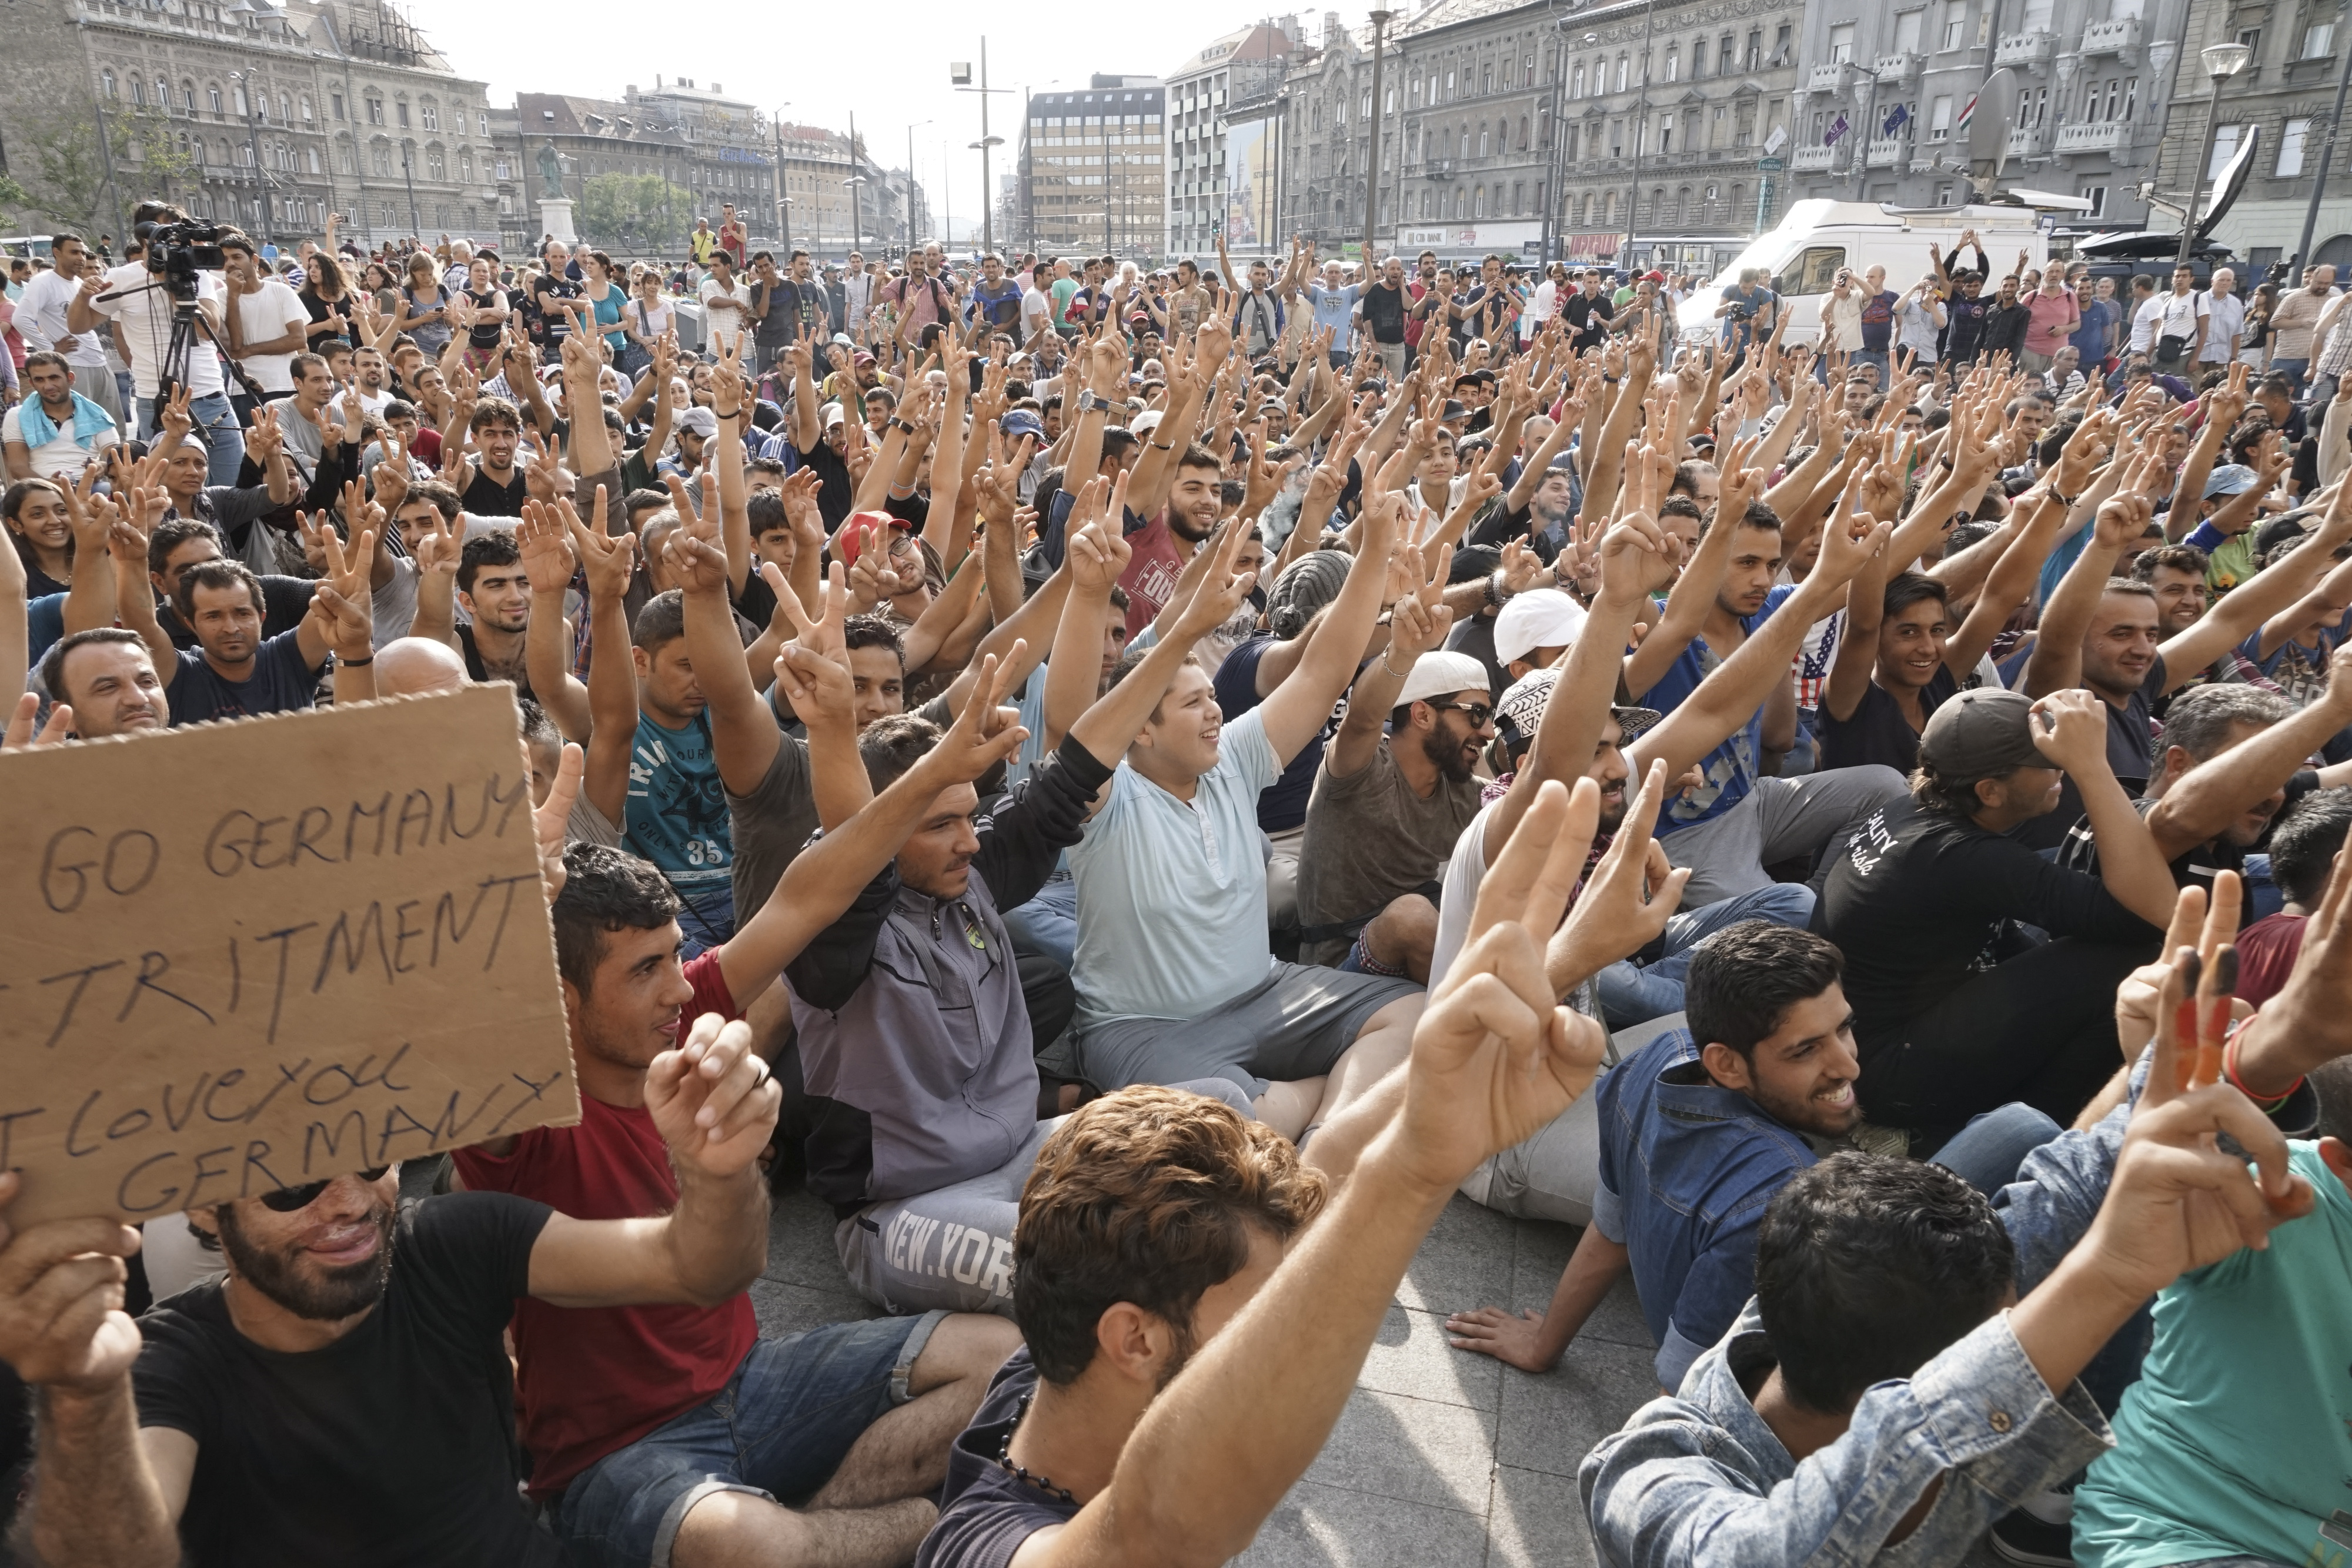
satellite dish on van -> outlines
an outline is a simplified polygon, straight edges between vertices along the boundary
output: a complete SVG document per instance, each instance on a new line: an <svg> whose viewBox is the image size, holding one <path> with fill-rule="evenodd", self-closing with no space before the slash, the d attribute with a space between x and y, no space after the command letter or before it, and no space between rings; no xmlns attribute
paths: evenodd
<svg viewBox="0 0 2352 1568"><path fill-rule="evenodd" d="M2014 120L2019 88L2015 74L2006 67L1992 71L1979 89L1968 129L1968 152L1972 172L1979 189L1985 189L2002 173L2008 156L2010 131Z"/></svg>
<svg viewBox="0 0 2352 1568"><path fill-rule="evenodd" d="M2206 239L2240 194L2248 180L2261 138L2259 123L2248 122L2234 152L2218 178L2214 180L2207 199L2204 214L2196 230L2198 239Z"/></svg>

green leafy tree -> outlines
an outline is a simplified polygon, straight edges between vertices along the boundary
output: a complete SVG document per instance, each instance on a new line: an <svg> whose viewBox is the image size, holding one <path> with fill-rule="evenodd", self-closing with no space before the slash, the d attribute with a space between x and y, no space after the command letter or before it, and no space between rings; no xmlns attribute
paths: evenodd
<svg viewBox="0 0 2352 1568"><path fill-rule="evenodd" d="M117 228L110 183L110 154L120 156L128 150L128 135L117 125L107 126L107 142L101 143L100 121L89 99L68 99L49 111L28 121L18 143L31 152L32 177L24 211L63 226L88 231Z"/></svg>
<svg viewBox="0 0 2352 1568"><path fill-rule="evenodd" d="M582 232L592 242L607 247L659 248L677 243L688 228L694 206L690 193L657 175L609 173L590 178L585 183L577 215Z"/></svg>

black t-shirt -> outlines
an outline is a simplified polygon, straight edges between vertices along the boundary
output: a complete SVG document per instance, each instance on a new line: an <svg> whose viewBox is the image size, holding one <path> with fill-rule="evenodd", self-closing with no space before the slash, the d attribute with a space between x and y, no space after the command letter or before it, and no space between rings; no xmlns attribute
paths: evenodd
<svg viewBox="0 0 2352 1568"><path fill-rule="evenodd" d="M1844 992L1855 1013L1854 1032L1865 1062L1880 1048L1900 1041L1906 1022L1931 1009L1965 982L2006 920L2024 921L2057 936L2077 936L2096 941L2154 941L2158 934L2095 879L2055 865L2011 838L1988 831L1967 820L1926 810L1906 798L1875 812L1827 873L1812 926L1837 945L1845 957Z"/></svg>
<svg viewBox="0 0 2352 1568"><path fill-rule="evenodd" d="M1586 295L1580 287L1570 295L1560 309L1561 316L1573 331L1570 346L1579 350L1600 346L1606 329L1613 319L1613 307L1607 294Z"/></svg>
<svg viewBox="0 0 2352 1568"><path fill-rule="evenodd" d="M819 479L819 507L828 535L837 532L853 508L856 489L845 460L821 437L813 449L803 451L794 444L793 450L801 465L815 471Z"/></svg>
<svg viewBox="0 0 2352 1568"><path fill-rule="evenodd" d="M570 329L572 314L552 302L578 298L582 292L580 285L567 277L541 274L532 281L530 300L536 319L531 334L534 341L543 345L561 341Z"/></svg>
<svg viewBox="0 0 2352 1568"><path fill-rule="evenodd" d="M132 1374L141 1426L175 1428L194 1437L200 1450L179 1534L195 1568L369 1568L412 1564L553 1565L563 1560L555 1538L534 1528L520 1505L510 1368L501 1339L518 1297L527 1293L530 1252L551 1211L544 1205L503 1194L465 1193L427 1199L402 1211L390 1279L380 1304L351 1333L321 1350L289 1354L257 1346L235 1329L219 1281L196 1286L158 1305L140 1322L145 1343Z"/></svg>
<svg viewBox="0 0 2352 1568"><path fill-rule="evenodd" d="M1361 298L1361 309L1374 341L1391 344L1403 342L1406 299L1402 287L1391 288L1384 283L1377 283L1366 289Z"/></svg>
<svg viewBox="0 0 2352 1568"><path fill-rule="evenodd" d="M1006 1568L1024 1543L1038 1531L1067 1523L1078 1514L1079 1506L1013 1474L999 1459L1039 1379L1029 1350L1019 1349L1000 1367L972 1420L950 1448L940 1514L919 1552L915 1568Z"/></svg>
<svg viewBox="0 0 2352 1568"><path fill-rule="evenodd" d="M2225 835L2190 848L2168 864L2177 887L2201 887L2210 894L2221 872L2227 871L2243 875L2244 862L2252 846L2235 844ZM2089 821L2086 815L2074 822L2058 852L2057 865L2094 876L2100 874L2100 858ZM2284 788L2284 800L2271 821L2274 823L2304 798L2320 788L2320 775L2314 769L2300 769L2291 777ZM2133 800L2135 809L2145 819L2160 802L2142 796Z"/></svg>
<svg viewBox="0 0 2352 1568"><path fill-rule="evenodd" d="M1916 767L1920 733L1912 728L1895 697L1872 680L1851 718L1840 721L1824 706L1819 714L1822 770L1880 763L1907 775ZM1921 693L1923 718L1958 691L1958 683L1947 667L1938 666Z"/></svg>
<svg viewBox="0 0 2352 1568"><path fill-rule="evenodd" d="M315 324L334 319L339 328L334 333L310 336L309 341L310 351L321 352L324 346L340 339L348 342L351 338L349 323L352 313L350 292L331 301L323 298L306 286L298 295L305 308L310 323Z"/></svg>
<svg viewBox="0 0 2352 1568"><path fill-rule="evenodd" d="M519 697L535 697L526 668L511 674L492 673L480 654L473 625L461 622L453 628L461 646L461 653L470 679L478 685L496 679L506 679L514 682Z"/></svg>
<svg viewBox="0 0 2352 1568"><path fill-rule="evenodd" d="M499 349L506 323L503 319L478 320L469 330L468 347L485 350ZM512 310L513 299L508 291L494 287L483 291L464 290L476 308L486 309L500 307Z"/></svg>
<svg viewBox="0 0 2352 1568"><path fill-rule="evenodd" d="M520 517L522 503L528 498L527 482L522 467L517 465L512 481L501 484L478 465L474 476L462 497L462 510L474 516Z"/></svg>
<svg viewBox="0 0 2352 1568"><path fill-rule="evenodd" d="M2143 685L2120 707L2107 703L2107 756L2110 768L2129 796L2139 796L2153 775L2158 727L2153 717L2154 706L2162 701L2170 685L2165 661L2159 653ZM2036 850L2054 849L2062 843L2070 826L2085 815L2081 793L2071 777L2063 778L2059 805L2051 812L2012 828L2009 836Z"/></svg>

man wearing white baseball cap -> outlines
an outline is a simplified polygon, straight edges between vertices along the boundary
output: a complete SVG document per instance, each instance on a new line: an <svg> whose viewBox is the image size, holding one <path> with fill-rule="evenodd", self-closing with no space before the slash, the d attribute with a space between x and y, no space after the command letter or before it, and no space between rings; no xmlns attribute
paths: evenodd
<svg viewBox="0 0 2352 1568"><path fill-rule="evenodd" d="M1485 665L1471 654L1438 651L1450 626L1451 612L1433 593L1401 596L1391 610L1389 645L1356 680L1339 730L1327 747L1308 804L1298 883L1303 962L1338 963L1342 969L1425 979L1437 930L1438 883L1445 860L1482 802L1475 769L1493 733L1494 702Z"/></svg>
<svg viewBox="0 0 2352 1568"><path fill-rule="evenodd" d="M1551 667L1575 641L1586 612L1568 593L1558 589L1538 589L1516 595L1506 603L1496 616L1494 636L1496 661L1506 668L1515 683L1532 671Z"/></svg>

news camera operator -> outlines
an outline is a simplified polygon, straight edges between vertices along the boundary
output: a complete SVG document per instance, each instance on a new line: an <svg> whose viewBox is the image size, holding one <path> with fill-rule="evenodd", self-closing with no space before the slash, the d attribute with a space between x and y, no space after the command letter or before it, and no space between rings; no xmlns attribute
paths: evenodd
<svg viewBox="0 0 2352 1568"><path fill-rule="evenodd" d="M219 231L206 225L189 225L184 214L165 203L142 203L134 214L133 233L147 246L143 257L85 280L68 309L68 327L76 333L98 330L102 320L120 321L133 373L138 435L152 440L156 431L154 412L165 375L188 388L194 432L207 445L208 485L236 485L246 451L239 424L226 389L222 359L215 345L223 340L222 312L226 298L217 243ZM165 364L173 342L175 307L184 300L194 305L195 335L177 366Z"/></svg>

